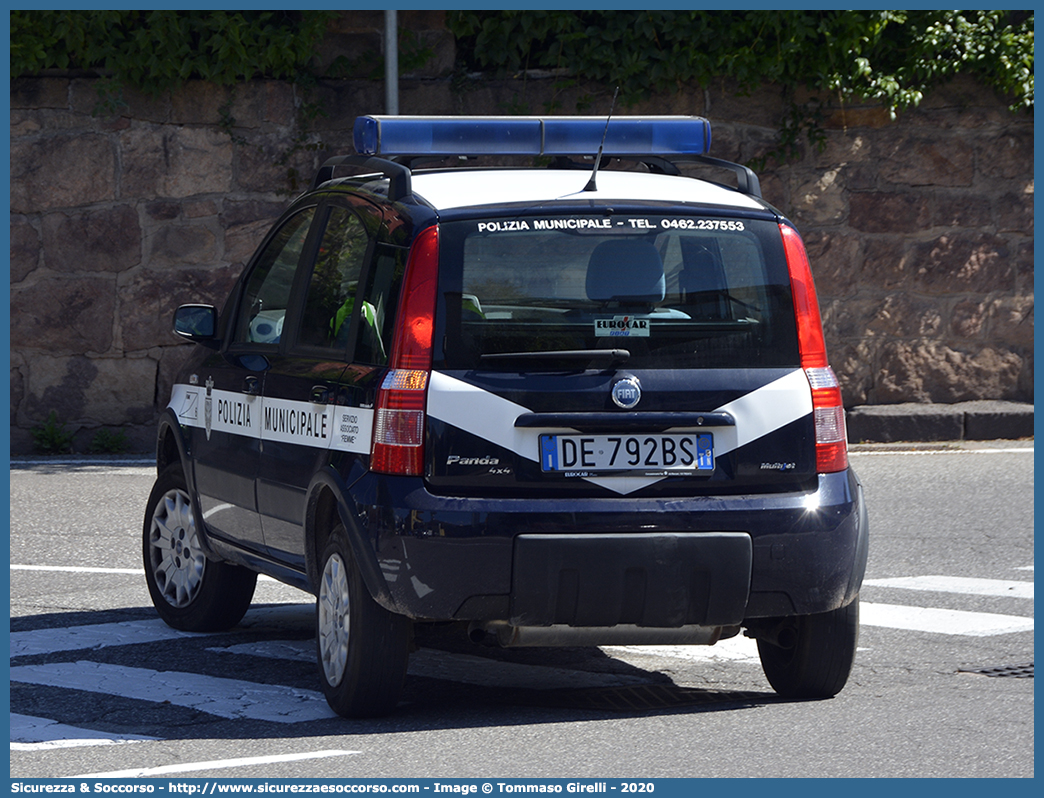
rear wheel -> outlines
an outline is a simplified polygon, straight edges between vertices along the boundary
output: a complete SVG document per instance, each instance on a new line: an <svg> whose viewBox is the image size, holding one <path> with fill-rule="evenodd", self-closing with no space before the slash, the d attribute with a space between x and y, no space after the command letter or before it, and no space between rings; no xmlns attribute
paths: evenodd
<svg viewBox="0 0 1044 798"><path fill-rule="evenodd" d="M149 593L159 615L169 625L180 630L200 632L228 629L239 622L249 607L256 584L257 573L226 563L208 560L201 548L197 523L180 464L174 463L159 475L148 500L143 529L143 559Z"/></svg>
<svg viewBox="0 0 1044 798"><path fill-rule="evenodd" d="M786 622L781 628L775 642L759 638L757 642L759 654L764 672L773 689L782 696L790 698L829 698L839 693L846 683L852 667L858 639L858 597L848 605L827 613L794 617Z"/></svg>
<svg viewBox="0 0 1044 798"><path fill-rule="evenodd" d="M317 656L322 687L330 707L341 716L355 718L382 716L390 713L397 704L404 684L409 650L410 620L383 608L372 599L363 582L342 528L338 526L333 532L322 556L322 567L317 605Z"/></svg>

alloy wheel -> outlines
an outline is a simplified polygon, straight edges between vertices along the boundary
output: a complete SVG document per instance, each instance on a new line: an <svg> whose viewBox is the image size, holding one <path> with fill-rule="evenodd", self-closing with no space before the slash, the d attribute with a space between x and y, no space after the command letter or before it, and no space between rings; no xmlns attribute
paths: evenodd
<svg viewBox="0 0 1044 798"><path fill-rule="evenodd" d="M191 604L198 594L202 586L206 567L206 559L199 542L193 510L188 496L183 490L173 489L165 494L157 505L151 521L149 541L149 556L154 580L163 598L173 607L184 608Z"/></svg>
<svg viewBox="0 0 1044 798"><path fill-rule="evenodd" d="M321 580L318 602L318 628L320 657L325 677L331 686L337 686L343 678L347 663L350 626L350 605L349 588L345 562L339 554L334 553L326 561Z"/></svg>

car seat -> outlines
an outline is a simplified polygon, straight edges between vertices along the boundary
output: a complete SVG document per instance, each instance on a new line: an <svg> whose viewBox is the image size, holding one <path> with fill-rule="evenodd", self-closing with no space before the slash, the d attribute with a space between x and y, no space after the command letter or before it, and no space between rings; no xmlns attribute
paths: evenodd
<svg viewBox="0 0 1044 798"><path fill-rule="evenodd" d="M586 279L586 294L591 301L606 303L616 302L623 306L642 305L649 309L654 304L663 301L665 294L665 279L662 261L659 254L653 245L643 241L626 240L601 242L590 255Z"/></svg>

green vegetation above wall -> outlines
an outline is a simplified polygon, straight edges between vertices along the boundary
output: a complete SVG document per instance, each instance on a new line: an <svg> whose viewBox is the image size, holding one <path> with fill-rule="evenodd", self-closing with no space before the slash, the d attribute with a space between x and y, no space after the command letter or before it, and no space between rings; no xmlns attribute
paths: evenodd
<svg viewBox="0 0 1044 798"><path fill-rule="evenodd" d="M529 69L559 69L574 78L620 86L621 98L627 105L686 84L706 85L718 77L732 78L745 91L767 82L791 89L803 87L838 97L841 102L854 99L879 100L893 112L917 105L928 88L958 73L970 73L1011 99L1012 110L1033 108L1033 12L985 11L766 11L712 11L458 11L448 13L448 25L458 40L457 51L465 69L513 72Z"/></svg>
<svg viewBox="0 0 1044 798"><path fill-rule="evenodd" d="M125 84L153 95L172 89L191 78L202 79L225 85L259 76L294 80L302 70L307 70L334 12L302 11L11 11L11 77L38 73L46 68L96 70L113 80L113 89Z"/></svg>
<svg viewBox="0 0 1044 798"><path fill-rule="evenodd" d="M802 138L819 148L825 140L822 122L826 109L861 100L881 102L892 114L918 105L929 88L963 72L1006 96L1013 111L1033 111L1033 11L762 11L446 11L447 26L454 37L457 63L454 86L465 87L467 74L478 70L489 76L517 75L531 69L554 70L561 86L619 87L623 107L651 97L728 80L743 93L767 83L782 87L785 102L777 147L754 164L761 169L769 156L784 161L800 155ZM122 88L129 85L154 96L195 78L229 86L258 76L295 81L304 97L299 123L306 132L315 116L323 113L310 94L319 78L381 79L381 55L372 51L339 53L321 74L318 57L330 20L353 11L11 11L11 75L16 78L50 69L91 71L100 75L98 113L114 113L123 105ZM422 67L433 51L407 26L400 29L400 71ZM582 94L575 108L547 107L541 111L556 113L591 110L592 96ZM506 111L530 114L523 92ZM221 126L232 134L231 102L222 109ZM811 90L812 98L802 98L801 89Z"/></svg>

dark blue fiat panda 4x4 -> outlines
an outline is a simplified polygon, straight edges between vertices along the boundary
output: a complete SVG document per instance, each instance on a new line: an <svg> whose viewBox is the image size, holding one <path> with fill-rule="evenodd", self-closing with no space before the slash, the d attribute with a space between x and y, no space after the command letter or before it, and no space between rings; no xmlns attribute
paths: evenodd
<svg viewBox="0 0 1044 798"><path fill-rule="evenodd" d="M848 679L857 643L858 597L867 557L868 526L859 482L849 466L841 392L829 364L805 246L791 222L761 199L757 177L747 168L707 157L710 124L697 117L493 117L360 117L355 124L355 154L329 160L263 240L223 309L185 304L175 314L175 331L199 345L177 380L158 429L158 475L144 520L143 553L149 590L161 618L179 630L215 630L235 626L250 605L258 573L316 594L318 678L333 710L350 718L388 713L399 701L415 630L424 623L448 626L477 642L507 646L711 644L742 632L756 639L766 677L786 697L832 697ZM529 168L464 168L446 158L528 156ZM681 174L686 161L733 172L727 186Z"/></svg>

